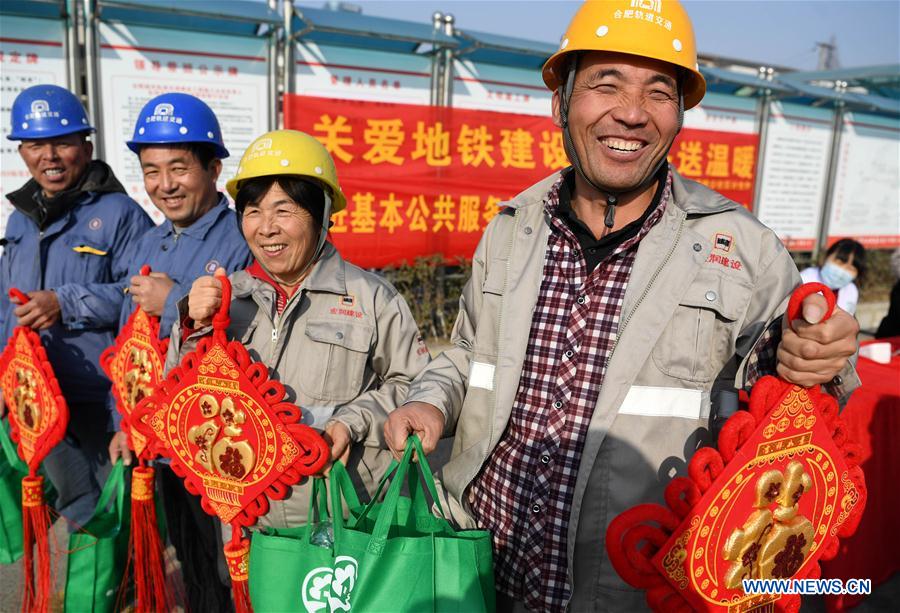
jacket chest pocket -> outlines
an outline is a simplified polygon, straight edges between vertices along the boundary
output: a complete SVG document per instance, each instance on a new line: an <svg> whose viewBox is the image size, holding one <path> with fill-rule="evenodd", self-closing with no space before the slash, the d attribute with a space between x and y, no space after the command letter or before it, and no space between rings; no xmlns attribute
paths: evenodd
<svg viewBox="0 0 900 613"><path fill-rule="evenodd" d="M300 363L294 367L300 371L299 383L302 390L308 395L327 403L340 404L355 398L360 392L366 369L374 327L370 325L325 319L312 319L307 322L302 343L303 348L301 353L297 358Z"/></svg>
<svg viewBox="0 0 900 613"><path fill-rule="evenodd" d="M107 283L112 282L110 261L112 256L110 243L101 237L89 237L82 234L65 235L62 242L65 250L64 258L59 283L84 282ZM47 266L49 271L52 266Z"/></svg>
<svg viewBox="0 0 900 613"><path fill-rule="evenodd" d="M475 341L475 349L476 357L489 356L496 359L497 354L497 340L496 335L499 330L502 306L507 274L507 260L496 258L490 261L481 287L482 303L478 315L479 323Z"/></svg>
<svg viewBox="0 0 900 613"><path fill-rule="evenodd" d="M654 364L665 374L676 379L702 383L710 382L721 370L734 353L735 342L737 337L737 322L745 310L750 298L750 288L726 280L715 274L701 274L695 279L679 302L671 319L659 339L652 353Z"/></svg>

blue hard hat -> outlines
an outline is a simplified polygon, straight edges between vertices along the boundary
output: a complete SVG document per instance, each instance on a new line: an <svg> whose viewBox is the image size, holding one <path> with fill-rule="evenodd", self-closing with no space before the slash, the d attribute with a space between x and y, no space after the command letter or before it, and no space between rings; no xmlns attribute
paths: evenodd
<svg viewBox="0 0 900 613"><path fill-rule="evenodd" d="M224 145L219 123L213 111L205 102L191 95L180 93L167 93L155 97L145 104L138 117L132 139L126 143L131 151L138 153L143 145L157 144L204 143L214 146L216 158L223 159L230 156Z"/></svg>
<svg viewBox="0 0 900 613"><path fill-rule="evenodd" d="M30 140L50 138L81 132L91 132L95 129L90 125L85 109L76 96L65 88L55 85L45 84L30 87L22 91L14 100L11 110L11 130L7 138L11 140Z"/></svg>

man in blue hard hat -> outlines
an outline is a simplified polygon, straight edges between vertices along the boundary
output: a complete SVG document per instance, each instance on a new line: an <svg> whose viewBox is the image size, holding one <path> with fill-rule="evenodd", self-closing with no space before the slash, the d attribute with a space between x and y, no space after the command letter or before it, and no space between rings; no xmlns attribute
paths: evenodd
<svg viewBox="0 0 900 613"><path fill-rule="evenodd" d="M148 101L139 113L132 139L126 144L139 158L145 189L152 202L165 217L165 221L145 234L128 250L129 299L123 303L119 323L123 326L138 304L149 315L160 317L160 338L168 337L177 318L177 302L188 293L194 280L222 268L228 273L245 268L251 261L250 253L225 196L217 191L216 183L222 169L221 160L228 157L218 120L208 105L196 97L181 93L165 93ZM191 611L224 611L230 609L231 601L222 549L219 523L201 508L200 499L186 491L180 478L166 465L157 465L157 477L171 539L181 562L187 602ZM121 454L129 464L131 460L124 433L118 432L110 444L110 457L114 462ZM152 272L144 277L139 272L143 265L149 265Z"/></svg>
<svg viewBox="0 0 900 613"><path fill-rule="evenodd" d="M20 141L18 150L32 177L23 187L6 195L14 209L7 223L0 269L0 336L4 344L18 324L38 331L71 413L66 438L53 449L43 464L58 493L57 510L75 525L83 525L91 518L108 465L107 447L113 428L106 399L110 384L98 365L100 353L112 343L118 326L126 271L125 249L153 225L149 217L127 194L107 163L92 159L93 146L87 135L94 131L79 100L69 90L53 85L38 85L23 90L12 103L10 140ZM27 304L17 304L8 298L9 289L14 287L29 295Z"/></svg>

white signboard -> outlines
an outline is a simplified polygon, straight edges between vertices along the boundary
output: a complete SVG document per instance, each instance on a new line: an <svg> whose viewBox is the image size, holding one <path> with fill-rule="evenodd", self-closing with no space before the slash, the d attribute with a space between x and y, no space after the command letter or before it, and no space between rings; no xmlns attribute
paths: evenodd
<svg viewBox="0 0 900 613"><path fill-rule="evenodd" d="M67 74L64 52L64 27L61 21L3 15L2 35L0 39L0 109L2 130L0 136L0 189L4 195L21 187L30 177L26 167L17 152L17 142L7 140L6 136L10 133L10 110L15 97L23 90L34 85L43 84L67 85ZM4 196L0 201L0 236L5 232L6 221L12 210L12 206Z"/></svg>
<svg viewBox="0 0 900 613"><path fill-rule="evenodd" d="M367 101L375 101L427 105L430 99L431 60L425 56L328 46L306 41L296 43L293 93L303 95Z"/></svg>
<svg viewBox="0 0 900 613"><path fill-rule="evenodd" d="M888 248L900 246L900 120L849 112L844 120L831 214L828 229L829 242L845 237L853 238L870 248Z"/></svg>
<svg viewBox="0 0 900 613"><path fill-rule="evenodd" d="M543 83L539 69L512 68L457 59L454 63L455 69L452 100L453 107L544 116L550 116L552 112L551 105L552 93Z"/></svg>
<svg viewBox="0 0 900 613"><path fill-rule="evenodd" d="M752 134L757 132L756 105L756 100L714 93L707 93L700 105L686 111L684 121L684 128L724 132Z"/></svg>
<svg viewBox="0 0 900 613"><path fill-rule="evenodd" d="M262 39L140 27L106 22L100 24L101 53L100 72L105 157L130 195L144 207L158 224L163 218L145 194L137 156L126 147L125 142L131 138L139 111L149 99L166 92L179 92L194 95L205 101L216 112L230 156L225 162L220 179L220 190L233 174L244 151L252 140L268 130L268 96L267 41Z"/></svg>
<svg viewBox="0 0 900 613"><path fill-rule="evenodd" d="M789 249L801 251L812 250L817 239L823 206L832 138L833 111L777 101L771 103L760 193L757 198L759 219L776 232Z"/></svg>

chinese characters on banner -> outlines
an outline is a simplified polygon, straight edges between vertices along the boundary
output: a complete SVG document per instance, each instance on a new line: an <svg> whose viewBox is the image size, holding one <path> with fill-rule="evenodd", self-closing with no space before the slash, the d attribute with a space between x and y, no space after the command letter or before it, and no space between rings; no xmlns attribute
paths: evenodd
<svg viewBox="0 0 900 613"><path fill-rule="evenodd" d="M547 117L412 105L341 100L288 94L285 101L285 127L309 133L319 139L333 156L349 207L334 217L330 236L346 258L360 266L376 268L434 254L442 254L448 263L471 257L487 223L499 210L499 205L532 184L568 165L560 132ZM755 135L684 129L672 150L671 162L686 170L685 175L703 182L744 204L751 202L757 140Z"/></svg>
<svg viewBox="0 0 900 613"><path fill-rule="evenodd" d="M752 206L758 142L758 134L713 131L684 128L676 139L669 153L669 160L682 176L699 182L748 208Z"/></svg>

